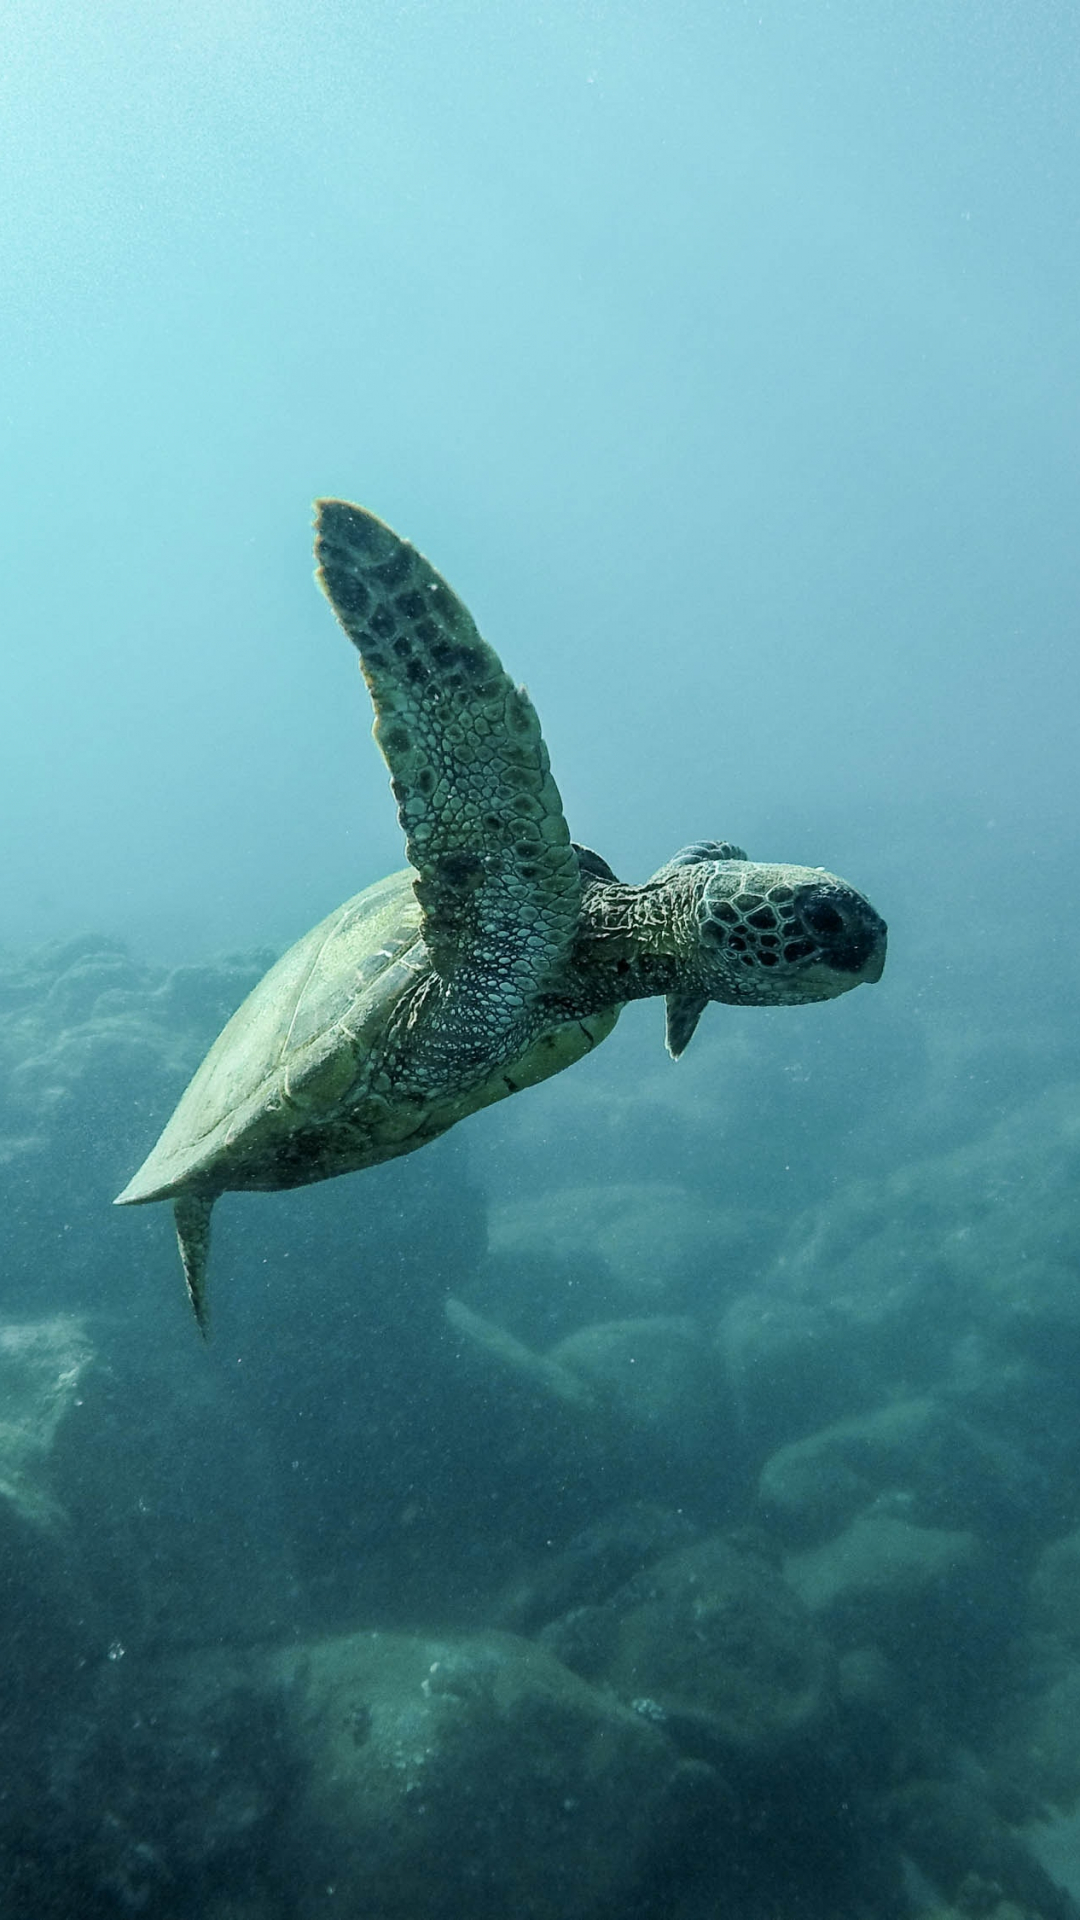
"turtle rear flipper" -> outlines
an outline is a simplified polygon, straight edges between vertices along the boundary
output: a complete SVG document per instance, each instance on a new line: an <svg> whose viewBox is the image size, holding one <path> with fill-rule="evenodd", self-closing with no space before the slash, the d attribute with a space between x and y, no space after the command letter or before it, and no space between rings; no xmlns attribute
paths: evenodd
<svg viewBox="0 0 1080 1920"><path fill-rule="evenodd" d="M189 1298L201 1333L206 1338L208 1334L208 1315L206 1291L206 1272L210 1240L210 1220L214 1199L188 1193L179 1195L174 1202L174 1215L177 1238Z"/></svg>
<svg viewBox="0 0 1080 1920"><path fill-rule="evenodd" d="M672 1059L678 1059L684 1051L695 1031L701 1015L710 1002L707 995L694 992L684 993L671 992L666 997L666 1048Z"/></svg>

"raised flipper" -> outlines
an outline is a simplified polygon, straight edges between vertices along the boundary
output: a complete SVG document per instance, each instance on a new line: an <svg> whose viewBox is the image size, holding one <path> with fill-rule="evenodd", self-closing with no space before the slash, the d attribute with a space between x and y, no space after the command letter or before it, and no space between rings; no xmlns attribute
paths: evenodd
<svg viewBox="0 0 1080 1920"><path fill-rule="evenodd" d="M515 686L451 589L420 554L373 515L344 501L317 502L316 551L320 583L359 655L376 710L375 737L389 767L423 915L422 930L436 975L451 991L448 1006L457 1005L479 1056L490 1063L501 1030L507 1034L570 949L579 921L581 878L535 711L525 691Z"/></svg>

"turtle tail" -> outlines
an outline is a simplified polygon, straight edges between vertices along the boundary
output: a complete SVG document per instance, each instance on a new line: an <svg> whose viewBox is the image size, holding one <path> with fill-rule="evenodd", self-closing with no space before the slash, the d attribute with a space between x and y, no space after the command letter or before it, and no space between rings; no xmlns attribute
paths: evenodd
<svg viewBox="0 0 1080 1920"><path fill-rule="evenodd" d="M206 1271L210 1241L210 1219L214 1199L191 1193L182 1193L174 1200L174 1214L177 1238L188 1294L200 1332L207 1339L209 1330L206 1285Z"/></svg>

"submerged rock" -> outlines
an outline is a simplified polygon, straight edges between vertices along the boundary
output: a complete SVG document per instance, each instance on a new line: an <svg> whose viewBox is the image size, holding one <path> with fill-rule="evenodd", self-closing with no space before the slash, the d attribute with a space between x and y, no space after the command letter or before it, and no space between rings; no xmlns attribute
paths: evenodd
<svg viewBox="0 0 1080 1920"><path fill-rule="evenodd" d="M892 1833L930 1885L954 1904L961 1914L988 1920L1077 1920L1078 1908L1069 1893L1056 1883L1024 1843L969 1784L952 1779L917 1781L889 1797L886 1816Z"/></svg>
<svg viewBox="0 0 1080 1920"><path fill-rule="evenodd" d="M675 1548L687 1545L695 1538L695 1529L683 1513L651 1503L636 1501L618 1507L573 1537L564 1548L547 1556L505 1592L497 1608L496 1624L521 1632L540 1629L572 1611L587 1608L606 1618L606 1603L635 1576Z"/></svg>
<svg viewBox="0 0 1080 1920"><path fill-rule="evenodd" d="M84 1377L93 1359L83 1323L68 1315L43 1322L0 1326L0 1560L0 1632L5 1650L0 1675L0 1716L7 1731L24 1717L34 1721L53 1688L63 1695L92 1654L104 1628L77 1531L56 1487L55 1454L60 1429L81 1408Z"/></svg>
<svg viewBox="0 0 1080 1920"><path fill-rule="evenodd" d="M1028 1587L1027 1631L1013 1651L1011 1685L995 1735L998 1766L1024 1781L1041 1804L1072 1811L1080 1797L1080 1529L1050 1542L1036 1559Z"/></svg>
<svg viewBox="0 0 1080 1920"><path fill-rule="evenodd" d="M607 1684L658 1724L668 1727L686 1752L758 1770L788 1762L829 1728L835 1703L835 1668L831 1651L798 1598L768 1562L717 1535L667 1555L616 1594L609 1605L609 1651L599 1671Z"/></svg>
<svg viewBox="0 0 1080 1920"><path fill-rule="evenodd" d="M293 1913L301 1920L336 1912L397 1920L584 1920L618 1909L662 1846L673 1842L688 1811L713 1791L710 1771L680 1760L662 1732L632 1710L584 1683L542 1649L498 1632L447 1641L366 1632L278 1655L273 1670L285 1689L303 1774L277 1843L295 1878Z"/></svg>
<svg viewBox="0 0 1080 1920"><path fill-rule="evenodd" d="M675 1183L642 1181L631 1184L599 1184L560 1188L533 1199L496 1204L491 1210L488 1240L493 1257L509 1264L519 1254L564 1263L577 1261L586 1272L600 1267L608 1276L608 1316L678 1312L706 1297L714 1304L735 1282L746 1241L745 1219L733 1209L716 1208Z"/></svg>
<svg viewBox="0 0 1080 1920"><path fill-rule="evenodd" d="M778 1449L765 1464L759 1479L759 1495L770 1519L792 1542L809 1543L826 1539L873 1502L886 1497L905 1507L904 1517L917 1524L949 1527L975 1524L995 1531L1024 1522L1033 1487L1041 1486L1034 1469L1015 1445L973 1425L942 1400L924 1395L914 1399L897 1400L869 1414L832 1424L807 1438Z"/></svg>
<svg viewBox="0 0 1080 1920"><path fill-rule="evenodd" d="M1054 1634L1075 1654L1080 1654L1080 1528L1048 1543L1040 1555L1033 1572L1030 1590L1033 1623L1038 1627Z"/></svg>
<svg viewBox="0 0 1080 1920"><path fill-rule="evenodd" d="M890 1513L870 1511L825 1545L789 1556L785 1576L810 1613L834 1642L843 1647L871 1646L908 1662L936 1652L935 1669L948 1657L956 1658L964 1637L971 1637L975 1620L984 1636L991 1637L986 1600L986 1558L974 1533L920 1527Z"/></svg>
<svg viewBox="0 0 1080 1920"><path fill-rule="evenodd" d="M191 1660L145 1661L136 1652L102 1668L90 1696L53 1731L47 1781L38 1808L37 1874L50 1867L39 1905L24 1898L16 1913L147 1914L177 1920L291 1919L288 1883L274 1848L283 1812L296 1778L283 1695L259 1660L208 1648Z"/></svg>
<svg viewBox="0 0 1080 1920"><path fill-rule="evenodd" d="M45 1622L52 1622L53 1656L69 1667L97 1668L115 1648L119 1659L141 1648L200 1645L225 1638L242 1643L278 1634L295 1623L296 1580L278 1517L269 1463L243 1416L235 1380L207 1372L204 1355L191 1343L144 1352L140 1342L89 1319L60 1316L47 1321L0 1325L0 1536L6 1577L0 1584L0 1611L10 1656L26 1636L39 1649ZM9 1681L20 1662L9 1657ZM25 1696L29 1673L19 1675Z"/></svg>
<svg viewBox="0 0 1080 1920"><path fill-rule="evenodd" d="M590 1473L600 1487L605 1475L627 1482L627 1493L665 1498L688 1474L714 1489L729 1477L731 1459L736 1458L731 1417L714 1352L689 1317L656 1316L585 1326L544 1353L537 1353L512 1333L452 1296L446 1303L447 1322L461 1342L461 1357L502 1401L504 1413L516 1406L516 1427L532 1455L562 1463L563 1475Z"/></svg>
<svg viewBox="0 0 1080 1920"><path fill-rule="evenodd" d="M981 1399L994 1400L994 1378L1023 1355L1051 1382L1073 1378L1080 1355L1080 1292L1066 1251L1075 1239L1075 1196L1080 1178L1080 1087L1064 1084L1019 1107L984 1136L933 1158L908 1162L881 1176L840 1185L829 1200L797 1217L762 1285L734 1300L720 1315L717 1340L747 1442L766 1454L841 1418L870 1411L887 1399L915 1397L947 1386L974 1411ZM1071 1408L1055 1409L1048 1433L1031 1431L1030 1393L1043 1391L1028 1378L1006 1432L1036 1460L1060 1467L1071 1444ZM980 1379L972 1379L972 1330L980 1334Z"/></svg>
<svg viewBox="0 0 1080 1920"><path fill-rule="evenodd" d="M1025 1691L1017 1691L997 1732L999 1764L1027 1784L1043 1805L1072 1811L1080 1798L1080 1667L1072 1657L1061 1657L1057 1650L1040 1647L1033 1671L1024 1675Z"/></svg>
<svg viewBox="0 0 1080 1920"><path fill-rule="evenodd" d="M639 1433L644 1444L652 1442L689 1466L709 1459L729 1438L730 1419L719 1366L698 1325L690 1317L653 1316L590 1325L562 1340L547 1357L590 1389L596 1399L616 1420Z"/></svg>
<svg viewBox="0 0 1080 1920"><path fill-rule="evenodd" d="M4 1412L0 1428L0 1496L6 1509L32 1526L52 1527L67 1519L50 1486L51 1457L59 1428L74 1408L82 1407L81 1384L95 1354L83 1321L75 1316L60 1315L44 1321L0 1324L0 1404Z"/></svg>
<svg viewBox="0 0 1080 1920"><path fill-rule="evenodd" d="M112 1198L177 1098L207 1043L254 983L268 958L263 954L227 959L206 968L167 970L137 963L119 941L90 935L51 945L20 961L0 960L0 1198L7 1311L32 1315L58 1303L83 1310L123 1299L129 1311L145 1252L156 1240L153 1221L125 1222L111 1211ZM176 982L195 972L198 986L176 991Z"/></svg>

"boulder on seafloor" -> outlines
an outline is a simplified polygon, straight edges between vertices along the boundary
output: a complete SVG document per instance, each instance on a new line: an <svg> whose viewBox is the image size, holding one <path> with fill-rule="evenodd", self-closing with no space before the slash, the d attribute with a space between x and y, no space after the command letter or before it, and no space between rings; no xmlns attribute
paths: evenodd
<svg viewBox="0 0 1080 1920"><path fill-rule="evenodd" d="M210 1040L255 983L271 956L263 953L172 971L135 962L119 940L87 935L50 945L21 959L0 956L0 1212L8 1313L40 1313L43 1301L86 1308L122 1302L129 1314L147 1252L163 1243L159 1209L114 1214L110 1203L157 1134Z"/></svg>
<svg viewBox="0 0 1080 1920"><path fill-rule="evenodd" d="M296 1595L288 1546L276 1515L272 1468L243 1414L242 1389L234 1374L210 1371L195 1340L146 1351L140 1337L86 1318L59 1316L44 1321L0 1324L0 1533L5 1577L0 1582L0 1619L9 1653L5 1677L31 1709L39 1690L18 1650L25 1641L42 1673L50 1663L92 1671L114 1649L201 1644L224 1637L244 1643L281 1632L295 1624Z"/></svg>
<svg viewBox="0 0 1080 1920"><path fill-rule="evenodd" d="M596 1496L665 1497L684 1490L689 1476L716 1503L719 1487L730 1481L739 1453L714 1353L694 1322L686 1317L659 1316L585 1326L545 1353L537 1353L505 1328L452 1296L446 1303L446 1321L459 1341L458 1360L486 1388L492 1421L512 1415L511 1449L516 1453L523 1484L531 1479L538 1457L544 1464L548 1481L595 1481Z"/></svg>
<svg viewBox="0 0 1080 1920"><path fill-rule="evenodd" d="M1074 1653L1080 1653L1080 1528L1049 1542L1038 1557L1030 1583L1031 1619L1036 1629L1054 1634Z"/></svg>
<svg viewBox="0 0 1080 1920"><path fill-rule="evenodd" d="M731 1417L718 1360L691 1317L655 1316L589 1324L551 1348L547 1358L589 1387L599 1405L646 1444L662 1447L668 1460L682 1468L723 1457L731 1448Z"/></svg>
<svg viewBox="0 0 1080 1920"><path fill-rule="evenodd" d="M739 1295L721 1315L716 1340L726 1387L745 1449L762 1459L779 1446L805 1436L852 1409L873 1406L876 1397L872 1356L861 1330L848 1325L827 1299L799 1298L769 1276L753 1292Z"/></svg>
<svg viewBox="0 0 1080 1920"><path fill-rule="evenodd" d="M794 1544L817 1544L829 1538L874 1501L886 1496L904 1504L904 1517L915 1524L936 1527L977 1526L982 1532L1016 1528L1026 1517L1037 1475L1017 1447L966 1420L944 1400L927 1395L890 1402L871 1413L841 1421L778 1449L763 1466L759 1479L759 1496L771 1522Z"/></svg>
<svg viewBox="0 0 1080 1920"><path fill-rule="evenodd" d="M927 1779L908 1783L886 1798L884 1813L889 1831L931 1886L972 1920L1020 1916L1018 1920L1077 1920L1078 1907L1068 1892L1053 1879L1028 1847L969 1782L956 1779Z"/></svg>
<svg viewBox="0 0 1080 1920"><path fill-rule="evenodd" d="M976 1658L999 1638L985 1552L973 1532L919 1527L890 1512L870 1510L826 1544L790 1555L785 1566L786 1577L814 1620L842 1648L869 1646L897 1659L910 1675L913 1663L924 1661L934 1673L949 1664L966 1672L965 1644Z"/></svg>
<svg viewBox="0 0 1080 1920"><path fill-rule="evenodd" d="M244 1646L294 1630L303 1613L292 1538L285 1522L275 1463L248 1412L242 1368L210 1368L202 1344L191 1337L147 1348L138 1328L129 1333L87 1323L96 1350L82 1383L79 1404L57 1433L49 1480L72 1517L78 1556L108 1627L107 1639L132 1652L140 1648L177 1649L226 1641Z"/></svg>
<svg viewBox="0 0 1080 1920"><path fill-rule="evenodd" d="M596 1677L670 1730L685 1751L718 1763L735 1762L743 1773L782 1764L810 1747L831 1725L835 1702L835 1664L831 1651L802 1604L768 1560L722 1536L712 1536L668 1554L630 1581L608 1603L607 1654L593 1668Z"/></svg>
<svg viewBox="0 0 1080 1920"><path fill-rule="evenodd" d="M633 1500L616 1507L572 1537L565 1546L544 1556L505 1590L496 1608L495 1625L523 1633L541 1629L576 1609L589 1608L603 1614L607 1602L636 1575L674 1549L692 1543L697 1531L683 1512L647 1501Z"/></svg>
<svg viewBox="0 0 1080 1920"><path fill-rule="evenodd" d="M1028 1587L1027 1632L1016 1647L1010 1675L1011 1687L995 1732L996 1765L1024 1783L1043 1802L1060 1809L1073 1809L1080 1794L1080 1529L1051 1541L1037 1558Z"/></svg>
<svg viewBox="0 0 1080 1920"><path fill-rule="evenodd" d="M679 1759L665 1735L640 1715L590 1687L543 1650L506 1634L488 1632L454 1640L366 1632L283 1652L272 1662L276 1678L284 1687L302 1773L278 1837L279 1858L294 1880L292 1913L301 1920L334 1912L404 1920L581 1920L620 1909L658 1853L716 1791L711 1769Z"/></svg>
<svg viewBox="0 0 1080 1920"><path fill-rule="evenodd" d="M1050 1805L1072 1809L1080 1798L1080 1668L1071 1660L1054 1660L1045 1654L1040 1664L1043 1670L1032 1677L1027 1695L1013 1701L1004 1726L998 1730L1000 1752L1006 1764Z"/></svg>
<svg viewBox="0 0 1080 1920"><path fill-rule="evenodd" d="M73 1519L56 1489L53 1456L59 1429L82 1404L85 1376L94 1355L82 1322L70 1316L58 1316L48 1321L0 1326L0 1563L0 1634L5 1652L0 1672L0 1717L8 1729L19 1716L36 1717L44 1694L66 1692L100 1641L104 1625Z"/></svg>
<svg viewBox="0 0 1080 1920"><path fill-rule="evenodd" d="M769 1451L839 1418L869 1409L886 1398L953 1383L971 1407L992 1375L1020 1354L1035 1362L1048 1380L1072 1378L1080 1355L1080 1300L1072 1268L1062 1252L1074 1238L1076 1188L1080 1172L1080 1087L1064 1084L1012 1112L989 1132L947 1154L903 1165L882 1178L845 1185L825 1204L796 1219L762 1287L735 1300L722 1316L718 1340L747 1437ZM1034 1432L1026 1419L1027 1397L1009 1434L1036 1460L1060 1460L1072 1437L1071 1401ZM980 1382L971 1380L970 1345L973 1326L985 1336Z"/></svg>
<svg viewBox="0 0 1080 1920"><path fill-rule="evenodd" d="M640 1181L635 1183L562 1187L529 1200L494 1203L489 1214L489 1255L506 1278L500 1288L512 1298L513 1262L522 1255L534 1262L538 1255L558 1271L587 1274L587 1311L576 1314L576 1321L625 1315L678 1313L705 1303L715 1307L744 1271L748 1228L737 1209L713 1206L683 1187L668 1182ZM607 1298L604 1302L596 1278L598 1271L607 1275Z"/></svg>
<svg viewBox="0 0 1080 1920"><path fill-rule="evenodd" d="M292 1920L290 1890L275 1852L276 1836L297 1776L282 1691L267 1674L265 1657L209 1646L192 1656L148 1660L135 1651L100 1668L78 1709L57 1717L50 1733L46 1781L27 1827L11 1910L16 1919L42 1914L147 1914L175 1920L256 1920Z"/></svg>

